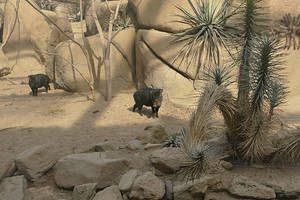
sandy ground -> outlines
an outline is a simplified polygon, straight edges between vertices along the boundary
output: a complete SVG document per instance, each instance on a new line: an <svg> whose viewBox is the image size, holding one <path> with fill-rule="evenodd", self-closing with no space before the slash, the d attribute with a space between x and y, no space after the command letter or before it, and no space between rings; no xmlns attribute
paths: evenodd
<svg viewBox="0 0 300 200"><path fill-rule="evenodd" d="M136 88L120 91L114 91L112 102L105 102L104 97L98 94L95 103L87 100L86 94L78 93L68 93L61 90L54 90L52 84L50 85L52 89L47 93L41 88L38 98L31 96L27 78L28 74L44 73L43 67L30 54L33 52L27 52L26 57L20 59L17 66L12 74L6 77L0 78L0 171L21 152L36 145L45 144L52 144L54 148L58 149L61 155L82 152L89 150L92 146L107 139L116 147L122 147L137 136L143 134L144 128L150 123L158 121L164 125L169 134L175 133L183 126L187 125L190 111L187 109L177 108L165 101L159 113L160 119L154 119L148 117L151 112L149 108L143 108L146 115L142 116L131 111L134 102L132 96ZM298 103L300 99L300 92L292 92L292 100L286 107L288 111L281 118L294 126L299 126L299 117L300 111ZM300 178L300 168L285 173L286 169L279 169L269 170L269 174L259 170L250 170L248 175L254 177L267 177L275 176L274 180L283 178L288 182L292 176ZM220 120L216 119L215 125L220 126L224 123ZM248 173L243 168L239 168L237 173ZM290 84L298 89L298 82ZM294 80L298 79L296 74L291 73ZM296 69L298 75L300 69ZM128 151L123 153L127 155ZM48 181L44 181L44 185Z"/></svg>

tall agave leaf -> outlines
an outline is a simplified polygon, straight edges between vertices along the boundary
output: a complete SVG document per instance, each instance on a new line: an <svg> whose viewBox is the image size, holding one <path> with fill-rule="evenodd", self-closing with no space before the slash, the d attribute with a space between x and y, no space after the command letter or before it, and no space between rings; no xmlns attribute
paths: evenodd
<svg viewBox="0 0 300 200"><path fill-rule="evenodd" d="M273 107L280 102L274 102L276 97L272 96L272 88L274 92L280 92L274 90L277 84L282 78L282 65L284 64L283 59L284 54L282 52L283 46L279 39L276 38L276 37L265 34L262 36L256 37L253 41L251 46L252 50L251 63L250 61L251 67L250 75L251 79L251 87L252 91L250 100L251 104L251 112L261 112L264 105L268 99L272 101ZM282 99L277 99L280 101Z"/></svg>
<svg viewBox="0 0 300 200"><path fill-rule="evenodd" d="M241 37L240 43L242 47L240 55L240 65L239 69L238 88L238 101L240 105L243 110L247 110L249 93L250 91L250 79L249 74L250 62L250 58L252 50L252 45L251 44L253 37L260 33L263 29L265 22L266 22L265 13L263 12L264 8L260 6L263 0L240 0L243 2L243 6L241 10L241 14L237 17L237 21L236 25L240 28Z"/></svg>
<svg viewBox="0 0 300 200"><path fill-rule="evenodd" d="M197 67L196 79L198 77L201 67L209 63L213 65L219 65L221 56L221 49L225 48L231 56L231 53L229 49L230 43L228 42L235 38L234 33L234 27L228 26L225 22L237 13L236 11L230 12L230 1L226 0L222 1L200 0L187 0L193 12L191 13L181 7L176 7L181 11L181 15L177 15L179 18L178 22L188 25L188 28L181 30L174 34L175 38L173 42L183 42L183 46L174 60L180 59L180 64L185 58L187 62L187 69L193 62Z"/></svg>

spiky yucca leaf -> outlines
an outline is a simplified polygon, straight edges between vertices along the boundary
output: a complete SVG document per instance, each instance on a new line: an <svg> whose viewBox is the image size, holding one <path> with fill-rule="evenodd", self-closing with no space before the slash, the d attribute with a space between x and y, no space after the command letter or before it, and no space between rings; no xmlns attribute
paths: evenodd
<svg viewBox="0 0 300 200"><path fill-rule="evenodd" d="M233 72L232 74L233 68L230 66L226 66L222 67L216 66L215 67L211 67L206 70L203 72L203 76L201 79L208 82L210 81L214 81L216 84L220 86L221 85L227 87L236 81L233 80Z"/></svg>
<svg viewBox="0 0 300 200"><path fill-rule="evenodd" d="M281 146L276 153L275 156L274 160L291 164L292 163L300 163L300 131L298 131L295 135L291 137L291 139L287 142L282 144Z"/></svg>
<svg viewBox="0 0 300 200"><path fill-rule="evenodd" d="M284 54L282 52L283 48L282 43L276 37L265 34L257 37L253 40L252 46L251 67L250 75L251 79L251 86L252 92L250 100L251 104L251 112L261 112L264 104L268 98L268 92L271 91L272 83L278 82L282 79L283 59Z"/></svg>
<svg viewBox="0 0 300 200"><path fill-rule="evenodd" d="M236 12L230 12L230 4L228 0L219 1L201 0L187 0L194 13L191 13L181 7L176 7L181 11L182 15L176 15L181 19L177 21L188 25L188 28L181 30L174 34L175 36L174 42L184 42L183 46L174 60L181 59L180 64L186 58L188 68L193 62L197 67L196 79L199 74L201 67L205 67L207 63L219 65L221 54L221 50L223 47L231 54L229 50L229 40L233 41L234 35L234 27L229 26L224 22L236 14Z"/></svg>

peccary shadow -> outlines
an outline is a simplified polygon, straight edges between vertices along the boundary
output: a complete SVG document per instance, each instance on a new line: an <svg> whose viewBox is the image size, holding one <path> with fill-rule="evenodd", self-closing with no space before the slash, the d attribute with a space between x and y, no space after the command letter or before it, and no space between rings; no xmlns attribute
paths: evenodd
<svg viewBox="0 0 300 200"><path fill-rule="evenodd" d="M151 107L147 107L143 106L141 113L142 113L142 116L140 115L137 108L136 108L135 112L136 114L141 116L142 117L146 116L148 118L154 118L155 115L152 113L152 111ZM130 106L127 110L131 111L132 113L133 111L133 105L131 108Z"/></svg>

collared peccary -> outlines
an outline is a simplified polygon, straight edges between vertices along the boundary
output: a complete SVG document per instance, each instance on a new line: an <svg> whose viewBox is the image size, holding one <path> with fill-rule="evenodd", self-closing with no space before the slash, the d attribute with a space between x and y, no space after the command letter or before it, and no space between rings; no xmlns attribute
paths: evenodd
<svg viewBox="0 0 300 200"><path fill-rule="evenodd" d="M39 95L38 94L38 88L45 87L47 93L49 89L50 91L50 85L49 87L50 79L47 75L43 74L36 74L34 75L30 75L28 76L29 80L29 85L32 91L32 95L35 96Z"/></svg>
<svg viewBox="0 0 300 200"><path fill-rule="evenodd" d="M141 116L142 114L142 109L143 105L147 106L151 106L152 110L153 111L151 112L156 114L156 117L158 117L158 113L159 109L161 106L163 98L162 94L163 90L163 89L144 88L141 88L135 92L133 96L134 98L135 103L133 109L133 111L134 113L137 107Z"/></svg>

